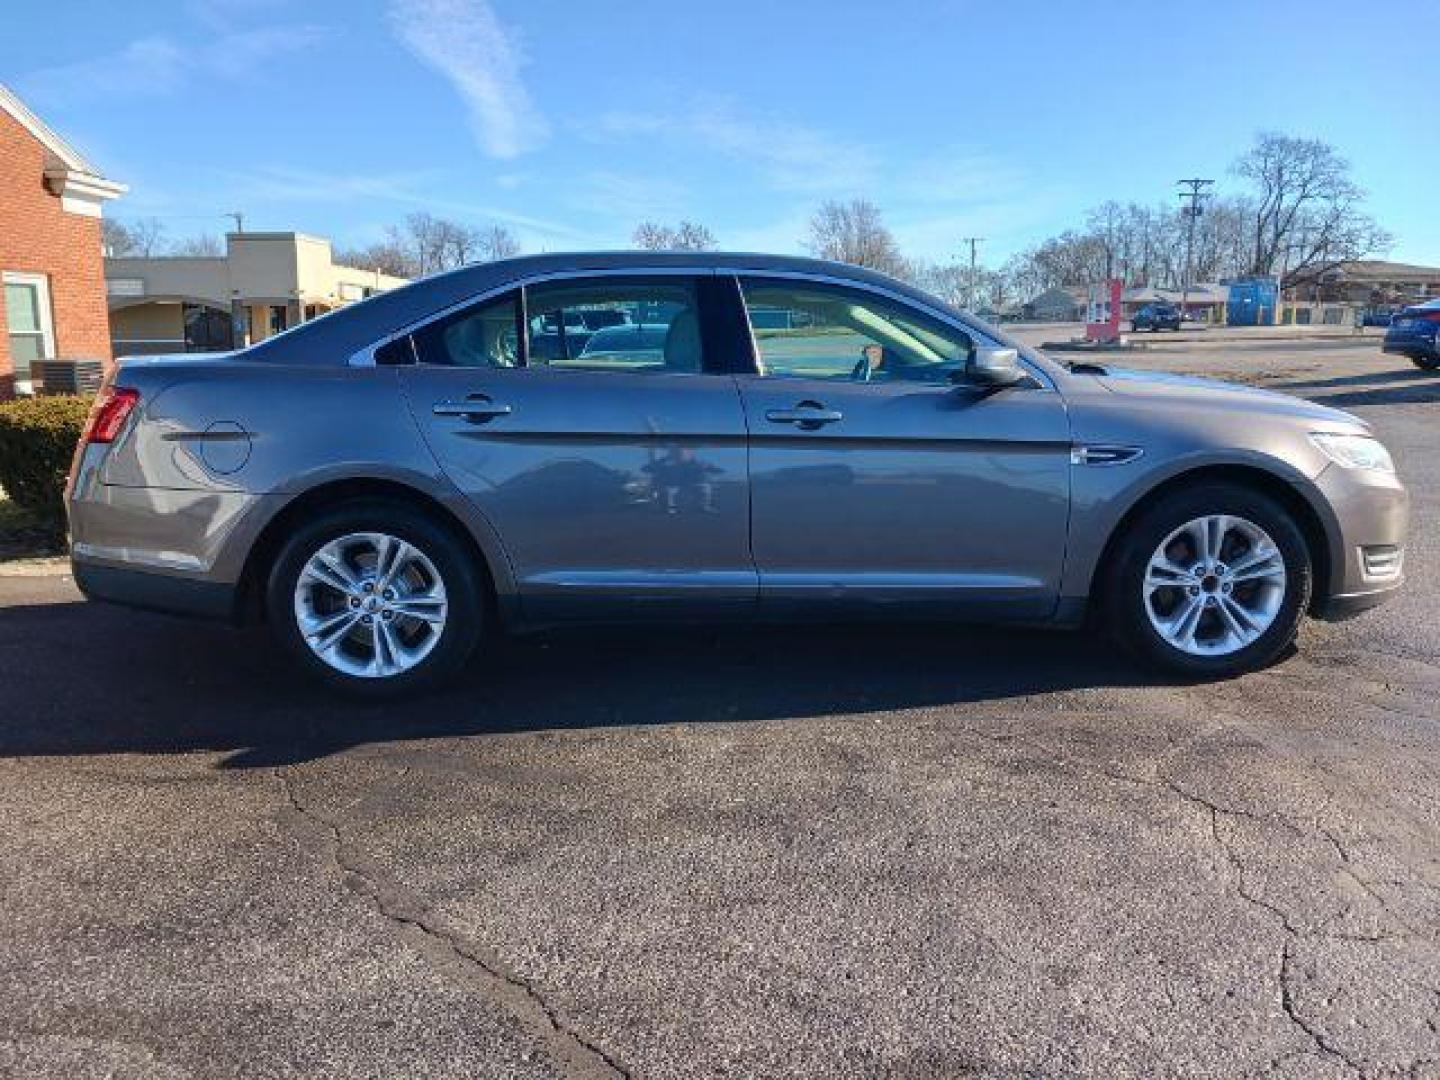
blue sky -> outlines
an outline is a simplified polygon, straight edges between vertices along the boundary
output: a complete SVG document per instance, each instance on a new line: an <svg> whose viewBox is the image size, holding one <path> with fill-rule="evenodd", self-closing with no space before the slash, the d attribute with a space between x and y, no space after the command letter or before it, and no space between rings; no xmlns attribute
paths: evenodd
<svg viewBox="0 0 1440 1080"><path fill-rule="evenodd" d="M1328 0L1171 4L1010 0L730 0L721 4L688 0L230 0L55 0L9 5L0 77L130 190L115 215L160 217L171 237L225 229L221 211L245 210L247 228L296 229L331 236L338 245L367 242L414 209L513 228L529 251L623 246L637 220L691 218L709 225L726 248L799 251L811 211L823 199L864 195L879 204L908 252L941 260L960 251L960 236L983 235L982 257L990 264L1071 224L1101 200L1171 201L1179 177L1216 177L1220 191L1240 188L1227 167L1262 128L1324 138L1350 158L1374 215L1399 238L1391 258L1440 264L1440 151L1431 104L1440 52L1440 3Z"/></svg>

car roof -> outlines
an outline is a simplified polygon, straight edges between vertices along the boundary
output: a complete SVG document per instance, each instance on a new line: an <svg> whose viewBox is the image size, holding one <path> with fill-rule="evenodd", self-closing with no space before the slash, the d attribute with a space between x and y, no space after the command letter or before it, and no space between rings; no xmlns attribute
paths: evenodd
<svg viewBox="0 0 1440 1080"><path fill-rule="evenodd" d="M599 251L534 255L472 265L426 277L346 307L254 345L246 358L280 363L321 364L341 362L363 348L472 297L504 288L507 284L550 273L652 269L662 271L692 269L700 273L721 269L739 272L781 272L822 275L862 284L877 285L925 304L945 307L938 299L886 275L857 266L806 257L744 252L683 252Z"/></svg>

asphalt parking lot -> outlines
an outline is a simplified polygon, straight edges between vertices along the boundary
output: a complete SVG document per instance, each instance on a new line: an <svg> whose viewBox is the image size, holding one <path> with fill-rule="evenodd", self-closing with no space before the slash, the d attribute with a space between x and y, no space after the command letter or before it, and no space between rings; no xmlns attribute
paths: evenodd
<svg viewBox="0 0 1440 1080"><path fill-rule="evenodd" d="M47 570L0 570L0 1073L43 1077L328 1076L941 1077L1440 1076L1440 442L1440 378L1380 354L1373 340L1245 343L1221 339L1154 343L1124 363L1243 378L1353 410L1375 423L1416 499L1405 597L1348 624L1307 626L1297 652L1269 671L1215 686L1162 685L1087 636L928 627L566 633L512 642L447 694L397 708L340 704L291 674L263 636L83 604L68 579Z"/></svg>

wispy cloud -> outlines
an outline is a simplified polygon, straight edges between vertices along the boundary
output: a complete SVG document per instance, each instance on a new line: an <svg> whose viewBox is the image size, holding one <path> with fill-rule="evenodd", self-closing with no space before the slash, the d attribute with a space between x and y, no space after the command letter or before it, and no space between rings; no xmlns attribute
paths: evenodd
<svg viewBox="0 0 1440 1080"><path fill-rule="evenodd" d="M590 232L559 221L522 212L505 205L445 197L443 191L454 189L453 177L442 170L419 170L373 173L334 171L284 166L261 166L245 171L222 170L216 174L220 186L215 196L227 205L244 205L265 213L268 207L313 204L331 207L342 204L394 208L395 220L405 213L421 211L456 217L472 223L500 223L516 228L530 247L573 245L593 239Z"/></svg>
<svg viewBox="0 0 1440 1080"><path fill-rule="evenodd" d="M27 96L49 105L65 105L96 101L163 96L177 92L196 75L238 80L250 75L262 64L283 55L306 49L324 37L324 28L312 25L274 26L210 37L202 47L181 43L169 36L157 35L133 40L119 51L94 58L34 71L18 80Z"/></svg>
<svg viewBox="0 0 1440 1080"><path fill-rule="evenodd" d="M232 199L281 202L312 203L352 202L356 200L402 202L413 202L425 187L436 183L442 175L434 170L418 170L382 173L359 172L351 173L333 172L281 166L262 166L246 171L222 171L219 175L234 185L230 193Z"/></svg>
<svg viewBox="0 0 1440 1080"><path fill-rule="evenodd" d="M187 0L184 7L191 16L212 29L230 30L240 21L270 19L273 9L281 6L287 0Z"/></svg>
<svg viewBox="0 0 1440 1080"><path fill-rule="evenodd" d="M898 198L910 201L931 203L988 202L1007 199L1013 193L1029 186L1029 175L1013 164L983 153L959 151L925 157L911 158L903 175L892 178L890 188Z"/></svg>
<svg viewBox="0 0 1440 1080"><path fill-rule="evenodd" d="M571 186L568 200L571 205L598 220L611 223L616 230L627 231L642 220L678 218L686 214L687 192L683 186L668 179L603 170L594 170L579 175Z"/></svg>
<svg viewBox="0 0 1440 1080"><path fill-rule="evenodd" d="M549 127L536 108L519 75L525 60L517 35L501 23L485 0L392 0L389 17L399 39L416 57L442 74L462 97L470 111L472 129L481 149L494 158L511 159L542 145L548 137Z"/></svg>
<svg viewBox="0 0 1440 1080"><path fill-rule="evenodd" d="M612 136L662 137L682 142L749 164L759 170L770 184L782 190L814 192L859 190L874 182L878 160L869 148L776 116L746 116L727 99L712 99L694 102L688 109L672 112L638 112L612 111L600 117L599 131Z"/></svg>

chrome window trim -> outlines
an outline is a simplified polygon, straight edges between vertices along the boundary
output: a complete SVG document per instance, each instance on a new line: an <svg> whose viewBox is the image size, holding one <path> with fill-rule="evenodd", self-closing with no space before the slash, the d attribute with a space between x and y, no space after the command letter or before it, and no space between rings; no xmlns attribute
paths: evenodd
<svg viewBox="0 0 1440 1080"><path fill-rule="evenodd" d="M915 309L944 324L974 336L992 348L1012 348L991 336L987 331L952 313L918 301L907 295L872 283L849 278L803 271L771 270L760 268L727 267L717 268L716 273L729 275L735 278L743 301L742 279L760 277L814 282L862 291L883 297L901 306ZM1020 352L1019 358L1026 371L1041 384L1034 389L1056 391L1055 383L1046 372ZM752 327L752 354L758 369L751 373L764 378L763 373L758 370L759 352L753 341Z"/></svg>
<svg viewBox="0 0 1440 1080"><path fill-rule="evenodd" d="M513 279L486 291L475 294L404 326L352 353L347 360L348 367L376 367L375 352L401 337L412 334L454 313L499 297L508 292L552 281L580 278L677 276L694 277L717 276L718 271L708 267L678 267L674 266L654 267L635 266L635 267L550 271Z"/></svg>

